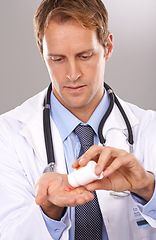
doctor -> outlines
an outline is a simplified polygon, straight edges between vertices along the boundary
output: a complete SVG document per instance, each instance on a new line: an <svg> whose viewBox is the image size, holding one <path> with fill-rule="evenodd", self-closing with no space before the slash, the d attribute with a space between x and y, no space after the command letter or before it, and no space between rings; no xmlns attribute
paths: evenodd
<svg viewBox="0 0 156 240"><path fill-rule="evenodd" d="M0 239L7 240L26 240L75 239L75 206L83 204L92 200L94 196L90 191L96 190L99 205L102 216L102 231L103 235L102 239L119 240L125 240L156 239L156 193L155 189L156 153L156 113L152 111L145 111L129 103L119 100L126 113L131 124L134 137L134 145L133 154L129 152L129 147L127 143L127 130L126 125L118 109L115 105L103 128L103 135L106 140L106 146L100 146L98 136L98 126L104 114L107 110L110 102L108 94L103 87L104 80L105 64L112 54L113 46L113 36L108 31L108 14L101 0L90 1L86 0L61 0L55 1L43 0L35 14L34 23L37 42L52 81L51 106L50 114L55 158L56 164L53 172L43 173L47 165L47 161L43 130L43 104L46 90L33 97L20 106L0 117L0 164L1 168L0 181L1 196L0 201ZM97 174L103 173L104 178L89 184L85 187L82 186L68 192L64 189L68 183L67 174L79 166L84 166L91 160L97 161L97 166L95 172ZM78 159L81 146L79 140L74 131L78 124L91 126L94 131L94 145Z"/></svg>

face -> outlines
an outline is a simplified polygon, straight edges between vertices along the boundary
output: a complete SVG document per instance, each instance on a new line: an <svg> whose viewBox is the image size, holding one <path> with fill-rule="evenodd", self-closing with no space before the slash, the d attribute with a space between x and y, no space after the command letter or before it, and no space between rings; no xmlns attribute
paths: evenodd
<svg viewBox="0 0 156 240"><path fill-rule="evenodd" d="M70 111L81 120L87 121L99 103L104 93L103 85L104 81L105 61L105 54L103 46L99 42L97 36L96 31L91 30L83 28L80 24L73 20L68 21L60 24L53 21L50 22L45 32L43 39L43 55L53 86L53 92L57 99Z"/></svg>

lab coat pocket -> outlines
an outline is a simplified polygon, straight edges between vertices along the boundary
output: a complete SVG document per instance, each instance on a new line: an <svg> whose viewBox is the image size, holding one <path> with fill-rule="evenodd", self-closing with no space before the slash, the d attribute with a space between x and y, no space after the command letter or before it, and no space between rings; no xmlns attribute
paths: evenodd
<svg viewBox="0 0 156 240"><path fill-rule="evenodd" d="M129 199L129 206L132 210L130 212L130 217L129 215L131 230L132 230L133 238L135 240L155 240L156 238L156 229L152 228L150 225L144 218L141 214L137 206L134 201L130 198Z"/></svg>

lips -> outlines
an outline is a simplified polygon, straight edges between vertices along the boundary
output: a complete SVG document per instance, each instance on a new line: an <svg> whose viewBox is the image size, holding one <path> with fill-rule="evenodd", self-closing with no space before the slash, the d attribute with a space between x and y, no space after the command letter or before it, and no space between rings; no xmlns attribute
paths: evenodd
<svg viewBox="0 0 156 240"><path fill-rule="evenodd" d="M83 93L86 87L86 85L81 85L77 86L66 86L65 88L68 93L73 95L76 96L77 96Z"/></svg>
<svg viewBox="0 0 156 240"><path fill-rule="evenodd" d="M79 86L66 86L64 87L68 89L71 90L69 89L74 90L78 90L82 89L86 87L86 85L81 85Z"/></svg>

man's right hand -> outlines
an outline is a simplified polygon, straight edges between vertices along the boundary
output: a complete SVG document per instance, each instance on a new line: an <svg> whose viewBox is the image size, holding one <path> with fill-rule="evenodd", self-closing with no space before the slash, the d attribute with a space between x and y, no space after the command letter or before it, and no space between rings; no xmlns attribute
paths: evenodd
<svg viewBox="0 0 156 240"><path fill-rule="evenodd" d="M93 199L94 197L95 196L84 187L79 187L69 192L65 190L65 186L69 185L67 174L62 174L56 173L52 172L54 173L47 173L43 174L37 182L35 186L36 190L36 204L40 205L43 211L46 215L52 219L60 221L64 211L64 208L69 206L72 207L79 205L81 205Z"/></svg>

